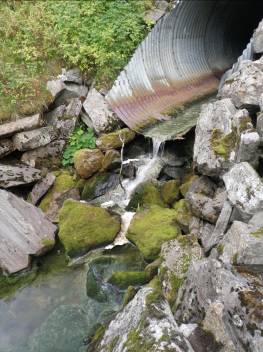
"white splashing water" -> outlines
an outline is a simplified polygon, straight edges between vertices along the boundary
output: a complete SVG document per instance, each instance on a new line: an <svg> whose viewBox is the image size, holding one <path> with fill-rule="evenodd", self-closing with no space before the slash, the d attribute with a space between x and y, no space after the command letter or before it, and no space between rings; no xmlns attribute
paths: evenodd
<svg viewBox="0 0 263 352"><path fill-rule="evenodd" d="M135 214L135 212L124 212L121 217L121 229L119 233L112 244L111 244L104 248L109 249L110 249L117 245L124 245L124 244L129 242L127 238L126 239L126 234L128 230L130 224Z"/></svg>

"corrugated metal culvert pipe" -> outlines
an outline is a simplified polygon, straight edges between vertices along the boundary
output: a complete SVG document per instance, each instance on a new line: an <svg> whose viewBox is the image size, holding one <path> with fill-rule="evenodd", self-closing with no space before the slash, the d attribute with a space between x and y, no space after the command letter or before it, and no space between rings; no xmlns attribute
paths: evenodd
<svg viewBox="0 0 263 352"><path fill-rule="evenodd" d="M182 0L176 2L174 9L159 20L151 32L138 48L129 63L121 73L106 98L119 117L131 128L137 131L150 124L163 119L171 107L180 106L212 92L217 89L221 75L237 60L249 41L252 34L262 17L263 11L263 1L233 1L229 0L221 1Z"/></svg>

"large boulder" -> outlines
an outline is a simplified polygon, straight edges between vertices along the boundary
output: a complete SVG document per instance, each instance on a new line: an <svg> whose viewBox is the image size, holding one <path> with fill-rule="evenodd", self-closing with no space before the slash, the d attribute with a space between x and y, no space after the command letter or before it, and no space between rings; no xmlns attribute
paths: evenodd
<svg viewBox="0 0 263 352"><path fill-rule="evenodd" d="M98 92L94 87L89 92L86 99L83 104L83 107L88 115L88 116L91 121L93 127L97 134L105 133L106 132L110 132L116 128L119 124L119 120L110 108L107 103L103 95Z"/></svg>
<svg viewBox="0 0 263 352"><path fill-rule="evenodd" d="M222 98L231 98L231 99L237 108L244 107L250 108L254 108L259 106L259 99L263 89L263 60L262 58L256 61L245 60L241 62L239 70L235 72L227 78L219 93Z"/></svg>
<svg viewBox="0 0 263 352"><path fill-rule="evenodd" d="M217 260L207 258L199 261L192 262L187 273L187 277L179 291L177 299L177 309L175 315L177 321L184 324L195 323L200 324L208 332L213 335L215 340L221 345L222 351L237 352L248 352L246 351L260 352L262 348L263 338L260 333L263 327L262 324L262 281L258 278L248 273L240 274L234 271L228 270Z"/></svg>
<svg viewBox="0 0 263 352"><path fill-rule="evenodd" d="M0 190L0 221L1 225L0 230L0 270L9 274L17 272L28 267L30 263L30 256L34 255L38 256L43 254L54 246L55 242L55 237L56 227L46 219L42 211L31 204L26 202L22 199L4 190Z"/></svg>
<svg viewBox="0 0 263 352"><path fill-rule="evenodd" d="M236 265L241 265L250 268L254 268L258 270L263 271L263 228L259 228L239 221L234 221L231 227L225 235L222 241L218 244L218 249L220 253L220 260L226 263L230 263Z"/></svg>
<svg viewBox="0 0 263 352"><path fill-rule="evenodd" d="M13 135L13 134L18 132L31 130L42 126L44 122L41 116L41 114L35 114L37 115L30 116L14 121L4 124L0 125L0 138L4 137Z"/></svg>
<svg viewBox="0 0 263 352"><path fill-rule="evenodd" d="M31 150L48 144L57 138L57 130L52 126L46 126L48 127L43 127L39 129L23 132L18 133L13 136L13 141L14 145L17 150L22 151Z"/></svg>
<svg viewBox="0 0 263 352"><path fill-rule="evenodd" d="M224 99L202 106L201 112L197 122L195 143L194 146L194 162L199 172L202 174L210 176L220 176L232 166L236 162L237 158L241 161L254 161L256 152L259 144L259 137L256 132L248 133L252 128L251 120L246 110L237 110L230 99ZM241 144L242 150L239 149ZM245 135L242 134L246 131Z"/></svg>
<svg viewBox="0 0 263 352"><path fill-rule="evenodd" d="M168 302L163 297L159 295L151 288L142 288L121 312L111 322L100 339L95 345L91 346L88 351L97 352L105 352L134 351L145 351L149 352L162 351L169 351L174 352L178 351L185 352L194 352L189 343L180 332L171 312Z"/></svg>
<svg viewBox="0 0 263 352"><path fill-rule="evenodd" d="M194 260L198 260L202 258L203 254L202 249L198 243L196 236L192 236L190 235L186 236L184 235L177 238L164 243L161 250L160 256L162 262L160 266L159 275L163 292L166 298L170 304L174 303L177 293L186 276L190 263Z"/></svg>
<svg viewBox="0 0 263 352"><path fill-rule="evenodd" d="M0 164L0 187L5 188L29 184L33 183L41 179L41 173L39 169L37 169L21 164L12 165Z"/></svg>
<svg viewBox="0 0 263 352"><path fill-rule="evenodd" d="M68 255L71 256L82 254L96 247L108 244L112 242L120 230L120 218L112 215L105 209L69 199L64 202L64 204L59 213L59 233L58 235Z"/></svg>
<svg viewBox="0 0 263 352"><path fill-rule="evenodd" d="M116 149L121 148L123 144L126 144L130 142L134 139L136 134L131 130L127 128L126 128L111 132L113 133L104 134L99 137L96 142L97 147L102 150L104 151L110 149Z"/></svg>
<svg viewBox="0 0 263 352"><path fill-rule="evenodd" d="M104 156L102 152L98 149L82 149L78 151L77 151L74 156L74 165L77 172L82 178L88 178L101 169Z"/></svg>
<svg viewBox="0 0 263 352"><path fill-rule="evenodd" d="M263 184L259 176L250 164L245 162L234 165L232 169L223 176L228 198L233 205L240 213L244 219L247 219L260 210L263 209Z"/></svg>
<svg viewBox="0 0 263 352"><path fill-rule="evenodd" d="M163 208L157 206L153 206L141 212L137 212L132 221L128 230L127 237L129 240L136 244L136 245L142 253L146 260L151 261L157 258L160 252L162 244L167 241L176 237L181 234L180 229L176 223L175 216L175 212L173 209Z"/></svg>

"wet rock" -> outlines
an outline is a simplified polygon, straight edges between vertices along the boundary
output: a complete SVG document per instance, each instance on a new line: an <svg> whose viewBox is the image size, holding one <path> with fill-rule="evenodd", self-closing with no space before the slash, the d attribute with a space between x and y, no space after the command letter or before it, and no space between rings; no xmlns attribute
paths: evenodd
<svg viewBox="0 0 263 352"><path fill-rule="evenodd" d="M92 350L95 352L106 352L111 345L111 352L125 351L144 351L151 352L164 350L171 351L193 352L193 350L188 342L179 331L178 327L173 317L168 302L161 297L150 288L142 288L135 296L115 318L109 325L106 330L97 346Z"/></svg>
<svg viewBox="0 0 263 352"><path fill-rule="evenodd" d="M142 253L146 260L151 261L156 259L160 251L162 244L168 240L176 238L181 232L175 221L175 211L172 209L162 208L158 206L152 206L151 208L143 211L137 212L132 221L128 230L127 237L130 241L136 244L136 245Z"/></svg>
<svg viewBox="0 0 263 352"><path fill-rule="evenodd" d="M240 67L238 71L229 76L222 87L220 91L220 96L223 98L231 98L231 99L237 108L243 107L254 108L259 105L259 99L263 89L263 63L262 58L256 61L245 60L240 63Z"/></svg>
<svg viewBox="0 0 263 352"><path fill-rule="evenodd" d="M52 248L55 242L55 235L56 227L45 218L41 210L10 193L0 189L0 221L1 225L0 232L0 269L9 274L17 272L28 267L30 263L30 255L41 255Z"/></svg>
<svg viewBox="0 0 263 352"><path fill-rule="evenodd" d="M103 95L98 92L94 87L89 92L86 99L83 104L83 106L88 116L92 122L93 127L97 134L108 132L112 131L118 126L119 120L110 109Z"/></svg>
<svg viewBox="0 0 263 352"><path fill-rule="evenodd" d="M57 138L57 131L54 127L50 126L46 126L48 127L43 127L39 129L23 132L18 133L13 136L13 141L15 148L21 151L31 150L48 144Z"/></svg>
<svg viewBox="0 0 263 352"><path fill-rule="evenodd" d="M77 151L74 156L74 165L77 172L82 178L88 178L101 169L104 156L102 152L98 149L82 149L78 151Z"/></svg>
<svg viewBox="0 0 263 352"><path fill-rule="evenodd" d="M65 200L70 198L71 199L80 200L79 190L77 189L77 185L75 180L73 176L68 172L67 170L55 173L56 179L53 185L41 201L39 207L45 212L46 216L50 221L54 222L58 222L58 214L59 210L62 206Z"/></svg>
<svg viewBox="0 0 263 352"><path fill-rule="evenodd" d="M135 162L130 162L128 163L123 163L122 166L122 173L121 173L124 178L134 179L136 177L136 173L137 169Z"/></svg>
<svg viewBox="0 0 263 352"><path fill-rule="evenodd" d="M238 158L238 161L254 161L257 148L259 144L259 137L256 132L250 133L242 136L242 133L252 128L251 120L246 110L237 110L230 99L224 99L202 106L201 112L197 122L195 143L194 146L194 161L199 172L202 174L210 176L220 176L232 166Z"/></svg>
<svg viewBox="0 0 263 352"><path fill-rule="evenodd" d="M40 114L36 114L36 115L31 116L20 119L19 120L0 125L0 137L4 137L13 135L14 133L18 133L18 132L31 130L42 126L43 122L42 118Z"/></svg>
<svg viewBox="0 0 263 352"><path fill-rule="evenodd" d="M262 345L263 339L259 332L262 330L262 285L259 280L248 281L249 276L241 275L233 271L226 269L220 262L213 259L203 259L203 260L192 262L188 271L187 277L179 291L177 301L177 308L175 317L178 322L203 324L206 330L214 335L215 340L224 346L224 351L232 351L231 349L227 350L227 346L235 346L234 352L259 351ZM256 310L261 313L256 315Z"/></svg>
<svg viewBox="0 0 263 352"><path fill-rule="evenodd" d="M7 155L13 152L15 149L14 145L11 139L3 139L1 140L0 141L0 158L2 158Z"/></svg>
<svg viewBox="0 0 263 352"><path fill-rule="evenodd" d="M120 219L116 216L111 215L107 210L87 204L68 199L64 203L59 213L59 233L58 235L68 255L71 256L82 254L93 248L111 243L114 239L120 230Z"/></svg>
<svg viewBox="0 0 263 352"><path fill-rule="evenodd" d="M102 161L102 170L115 170L115 169L120 167L121 163L121 158L120 153L116 150L112 149L114 150L107 150Z"/></svg>
<svg viewBox="0 0 263 352"><path fill-rule="evenodd" d="M260 228L237 221L234 221L231 227L225 235L223 239L219 244L220 258L224 263L229 263L237 265L241 265L247 267L253 267L258 270L263 271L263 228Z"/></svg>
<svg viewBox="0 0 263 352"><path fill-rule="evenodd" d="M36 205L41 199L48 191L51 188L54 183L56 178L52 173L48 173L44 178L36 183L33 188L31 192L30 191L29 199L32 204Z"/></svg>
<svg viewBox="0 0 263 352"><path fill-rule="evenodd" d="M49 169L53 169L58 167L60 166L61 154L63 149L65 145L65 141L63 140L56 140L45 146L34 149L26 152L22 154L21 161L24 163L32 167L42 168L45 167Z"/></svg>
<svg viewBox="0 0 263 352"><path fill-rule="evenodd" d="M219 189L216 193L216 185L207 177L203 176L193 181L193 182L186 195L186 199L188 200L191 212L196 216L211 223L216 223L218 217L221 211L223 204L225 200L226 196L225 192Z"/></svg>
<svg viewBox="0 0 263 352"><path fill-rule="evenodd" d="M145 182L141 184L134 190L134 191L127 207L127 210L131 211L131 210L135 211L139 208L148 208L152 206L153 205L157 205L161 207L164 207L164 203L158 188L153 182Z"/></svg>
<svg viewBox="0 0 263 352"><path fill-rule="evenodd" d="M260 178L254 169L247 162L243 162L235 165L230 171L223 176L228 198L232 204L236 207L244 219L248 219L254 214L263 208L263 184Z"/></svg>
<svg viewBox="0 0 263 352"><path fill-rule="evenodd" d="M110 190L115 188L119 183L119 177L117 174L111 173L98 173L86 181L84 188L82 192L81 198L87 201L91 200L100 196L106 193Z"/></svg>
<svg viewBox="0 0 263 352"><path fill-rule="evenodd" d="M7 188L22 185L30 184L35 182L41 179L41 177L40 170L21 164L12 165L8 165L0 164L0 187L5 188Z"/></svg>
<svg viewBox="0 0 263 352"><path fill-rule="evenodd" d="M165 182L161 188L161 194L163 199L166 204L171 206L172 204L180 198L180 188L179 190L180 182L177 180L170 180L166 182Z"/></svg>
<svg viewBox="0 0 263 352"><path fill-rule="evenodd" d="M253 36L253 48L254 52L258 54L259 53L263 53L263 21L261 21Z"/></svg>
<svg viewBox="0 0 263 352"><path fill-rule="evenodd" d="M226 230L229 223L232 212L232 208L231 204L227 201L225 201L222 208L221 212L217 220L216 224L214 228L210 228L206 226L202 232L201 230L200 238L205 251L206 252L207 252L213 247L217 245L224 236Z"/></svg>
<svg viewBox="0 0 263 352"><path fill-rule="evenodd" d="M121 148L123 143L126 144L132 141L135 137L135 132L127 128L123 128L125 129L118 130L111 133L101 135L97 140L96 143L97 147L102 150L115 149Z"/></svg>
<svg viewBox="0 0 263 352"><path fill-rule="evenodd" d="M83 82L83 79L80 70L77 68L75 68L67 70L63 68L62 69L62 73L57 77L62 81L68 83L68 82L73 83L79 84L80 86Z"/></svg>
<svg viewBox="0 0 263 352"><path fill-rule="evenodd" d="M184 280L191 261L201 259L203 256L202 248L200 246L197 241L197 237L187 235L189 236L179 236L175 239L167 242L163 244L160 255L162 262L160 266L159 275L162 287L162 290L166 298L170 304L174 303L179 289Z"/></svg>

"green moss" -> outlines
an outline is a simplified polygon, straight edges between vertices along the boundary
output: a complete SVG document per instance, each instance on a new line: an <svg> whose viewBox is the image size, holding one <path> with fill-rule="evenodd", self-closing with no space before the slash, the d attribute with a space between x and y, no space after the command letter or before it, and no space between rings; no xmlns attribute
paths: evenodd
<svg viewBox="0 0 263 352"><path fill-rule="evenodd" d="M149 275L145 272L135 272L137 271L131 272L125 272L117 271L119 272L114 272L109 279L108 282L120 288L121 289L125 289L129 287L131 285L140 286L146 284L150 279Z"/></svg>
<svg viewBox="0 0 263 352"><path fill-rule="evenodd" d="M43 245L49 249L50 247L50 249L53 248L54 244L55 246L55 240L47 238L43 238L41 242L42 244Z"/></svg>
<svg viewBox="0 0 263 352"><path fill-rule="evenodd" d="M76 182L73 176L67 170L63 170L63 171L55 173L56 179L53 186L52 187L45 196L42 200L39 206L44 212L48 210L50 204L55 194L64 192L74 188L76 186Z"/></svg>
<svg viewBox="0 0 263 352"><path fill-rule="evenodd" d="M120 219L111 215L108 211L104 209L68 199L64 203L59 213L59 237L65 248L67 255L72 256L82 254L93 248L111 243L120 230Z"/></svg>
<svg viewBox="0 0 263 352"><path fill-rule="evenodd" d="M261 228L257 230L254 232L250 233L250 235L254 237L259 238L263 237L263 228Z"/></svg>
<svg viewBox="0 0 263 352"><path fill-rule="evenodd" d="M157 275L149 282L148 286L154 289L154 290L159 292L160 294L162 291L161 282L159 276Z"/></svg>
<svg viewBox="0 0 263 352"><path fill-rule="evenodd" d="M232 258L232 262L235 266L237 264L238 254L239 253L235 253Z"/></svg>
<svg viewBox="0 0 263 352"><path fill-rule="evenodd" d="M163 208L156 206L152 206L151 208L141 212L138 212L133 219L128 230L127 237L129 240L136 244L136 245L142 253L146 260L152 261L157 258L161 248L161 246L164 242L177 237L181 232L176 223L175 216L175 211L172 209Z"/></svg>
<svg viewBox="0 0 263 352"><path fill-rule="evenodd" d="M222 256L224 249L224 245L221 243L217 245L217 250L220 256L221 254Z"/></svg>
<svg viewBox="0 0 263 352"><path fill-rule="evenodd" d="M9 297L19 289L26 286L35 280L37 273L35 269L34 271L30 272L26 272L10 276L6 276L2 274L0 274L0 299Z"/></svg>
<svg viewBox="0 0 263 352"><path fill-rule="evenodd" d="M124 307L133 299L137 292L137 289L133 286L129 286L126 291L123 299L123 307Z"/></svg>
<svg viewBox="0 0 263 352"><path fill-rule="evenodd" d="M180 188L179 190L180 182L177 180L170 180L166 182L165 182L161 189L161 194L163 199L166 204L171 205L177 200L180 198Z"/></svg>
<svg viewBox="0 0 263 352"><path fill-rule="evenodd" d="M165 206L160 193L157 187L154 183L150 182L146 182L138 186L133 195L131 199L127 208L127 210L131 210L136 211L137 209L144 208L148 208L153 205L157 205L161 207Z"/></svg>
<svg viewBox="0 0 263 352"><path fill-rule="evenodd" d="M253 127L251 119L249 116L244 116L246 117L243 117L241 121L239 123L239 132L241 133L249 129L252 129Z"/></svg>
<svg viewBox="0 0 263 352"><path fill-rule="evenodd" d="M90 343L89 343L87 351L89 352L93 352L99 344L103 336L106 329L104 325L99 325L99 326L96 330L92 338Z"/></svg>
<svg viewBox="0 0 263 352"><path fill-rule="evenodd" d="M106 150L113 149L117 149L122 147L122 140L126 144L133 140L135 136L135 132L127 128L123 128L125 129L118 130L111 133L101 135L97 140L96 144L99 149Z"/></svg>
<svg viewBox="0 0 263 352"><path fill-rule="evenodd" d="M158 257L155 261L149 264L145 267L145 271L148 273L151 278L152 278L156 275L158 274L158 269L161 263L161 259L159 258Z"/></svg>
<svg viewBox="0 0 263 352"><path fill-rule="evenodd" d="M181 199L173 205L173 209L174 208L176 212L175 214L175 218L180 227L184 232L188 232L189 230L189 223L192 216L188 202L186 199Z"/></svg>
<svg viewBox="0 0 263 352"><path fill-rule="evenodd" d="M231 152L235 150L238 142L239 142L239 138L237 134L236 128L232 128L232 132L229 133L224 135L222 131L218 129L214 129L212 130L211 137L210 141L212 149L216 155L223 157L225 160L229 159Z"/></svg>
<svg viewBox="0 0 263 352"><path fill-rule="evenodd" d="M180 189L181 194L185 197L185 196L188 191L190 187L194 181L198 176L196 175L189 174L191 175L187 175L183 181L183 182L179 189Z"/></svg>

